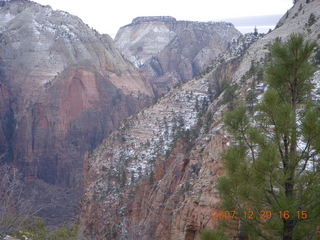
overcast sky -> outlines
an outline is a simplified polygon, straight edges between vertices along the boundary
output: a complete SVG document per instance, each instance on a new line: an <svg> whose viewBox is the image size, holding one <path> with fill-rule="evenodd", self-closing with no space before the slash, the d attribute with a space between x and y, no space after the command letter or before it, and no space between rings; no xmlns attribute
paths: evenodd
<svg viewBox="0 0 320 240"><path fill-rule="evenodd" d="M33 0L44 5L50 5L54 10L58 9L66 11L79 17L86 23L97 30L101 33L107 33L113 37L121 26L131 23L132 19L138 16L172 16L179 20L206 21L213 21L252 16L277 15L284 15L288 9L292 7L292 0L88 0ZM252 23L253 26L257 24Z"/></svg>

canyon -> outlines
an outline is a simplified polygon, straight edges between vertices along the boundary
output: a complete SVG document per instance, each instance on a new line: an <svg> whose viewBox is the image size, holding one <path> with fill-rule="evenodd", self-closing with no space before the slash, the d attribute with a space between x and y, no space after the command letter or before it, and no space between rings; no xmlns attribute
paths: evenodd
<svg viewBox="0 0 320 240"><path fill-rule="evenodd" d="M28 0L0 1L0 162L9 164L19 169L24 177L26 198L32 198L35 206L46 206L39 212L49 223L54 225L74 221L79 210L78 203L83 191L84 183L83 172L87 162L83 161L85 153L98 147L107 135L117 128L122 121L140 110L154 103L158 97L169 89L161 87L151 80L147 72L137 68L128 55L124 54L118 47L121 42L121 33L132 35L133 30L126 27L119 30L118 41L113 41L107 34L100 34L86 24L79 18L63 11L55 11L49 6L44 6ZM162 59L158 64L165 74L174 75L175 66L190 65L200 51L210 51L202 57L197 57L201 63L201 70L205 67L241 35L232 25L224 23L179 22L170 18L136 18L132 24L143 30L145 24L149 25L147 37L142 36L143 42L149 47L155 42L161 43L161 55L165 61L170 61L170 68L166 68ZM165 83L172 88L182 81L187 81L200 71L191 72L188 66L179 69L179 74L184 77L164 79ZM183 42L181 33L190 31L193 36L192 41L194 47L186 46L191 42ZM173 34L171 41L163 43L162 38L171 30ZM202 30L206 39L198 45L195 32L200 35ZM152 36L153 29L157 29L157 25L162 26L169 23L169 27L160 27L158 32ZM208 29L215 35L214 39L209 38ZM125 47L132 48L129 42L125 42ZM180 61L190 55L187 62ZM150 51L145 59L150 60ZM173 25L178 29L174 32Z"/></svg>
<svg viewBox="0 0 320 240"><path fill-rule="evenodd" d="M260 101L267 87L263 81L263 67L269 59L269 44L278 39L286 40L293 33L302 33L307 39L314 40L319 44L319 5L317 1L299 1L283 16L274 30L264 36L245 35L233 44L201 74L172 90L159 99L157 103L130 117L123 122L118 129L105 138L101 145L86 155L85 162L86 191L82 200L80 222L80 236L85 239L150 239L199 240L202 229L214 229L219 222L210 218L212 210L219 209L219 194L215 186L217 178L224 174L221 152L234 142L223 126L223 114L231 108L234 100L228 98L228 88L220 87L226 84L235 88L235 96L239 99L245 99L251 91L256 95L256 102ZM239 229L228 233L230 239L238 239ZM320 82L318 70L313 77L315 83ZM316 98L319 87L317 83L314 92Z"/></svg>
<svg viewBox="0 0 320 240"><path fill-rule="evenodd" d="M219 209L220 200L216 186L217 178L225 173L220 154L234 141L223 125L223 116L237 100L246 98L251 92L259 102L268 86L263 81L263 69L270 56L269 45L276 40L285 40L293 33L302 33L306 38L320 43L320 6L317 0L311 1L297 0L292 8L282 17L274 30L267 34L241 34L231 23L181 21L169 16L153 16L137 17L129 24L120 28L114 40L106 34L101 34L87 25L79 18L63 11L57 11L28 0L0 0L0 164L6 163L17 168L23 174L25 198L32 198L35 206L46 206L38 213L52 226L79 223L79 239L94 240L150 240L199 240L202 229L213 229L219 224L217 220L210 219L212 210ZM320 70L312 77L316 85L312 92L315 98L319 98ZM230 239L238 239L238 230L228 232ZM230 89L234 89L234 93L230 95Z"/></svg>

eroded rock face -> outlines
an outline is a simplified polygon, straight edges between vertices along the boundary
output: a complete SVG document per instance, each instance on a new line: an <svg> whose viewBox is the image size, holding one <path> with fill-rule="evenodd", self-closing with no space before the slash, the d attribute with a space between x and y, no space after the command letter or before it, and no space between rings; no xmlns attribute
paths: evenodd
<svg viewBox="0 0 320 240"><path fill-rule="evenodd" d="M248 43L252 37L248 35L243 39L244 43L234 47L229 54L224 54L222 63L217 62L212 66L210 71L167 93L158 103L130 118L116 131L111 134L100 146L86 157L86 192L82 202L81 231L83 239L124 239L133 240L140 239L147 240L151 239L200 240L200 231L205 228L214 229L218 221L210 219L211 210L219 208L219 196L215 185L217 177L223 174L223 168L221 162L221 152L233 142L224 127L222 119L224 113L229 110L224 98L224 91L220 92L219 85L229 78L230 84L239 84L235 95L244 100L249 91L254 91L259 102L267 87L258 72L252 71L252 65L262 67L269 54L268 45L280 36L284 40L294 32L302 32L307 39L320 40L316 37L319 33L319 2L311 0L308 4L301 0L290 10L286 19L281 21L283 25L250 45ZM183 135L176 139L173 129L178 125L183 129L196 129L198 134L189 141L191 135ZM236 232L229 232L230 239L238 239L237 232L238 222L233 222ZM307 20L311 13L315 14L316 22L310 25ZM319 81L319 71L317 71L313 79L315 83ZM200 110L199 106L208 104L208 108ZM319 84L315 85L314 94L319 90ZM201 121L200 128L196 126L199 118ZM205 104L204 98L213 100ZM298 10L301 3L303 10ZM210 97L211 90L214 97ZM198 113L202 111L202 118Z"/></svg>
<svg viewBox="0 0 320 240"><path fill-rule="evenodd" d="M5 84L1 83L0 83L0 143L1 143L0 148L0 161L3 160L8 159L12 159L12 138L14 125L15 123L13 114L11 106L9 89L8 88ZM0 74L0 82L4 79L4 76Z"/></svg>
<svg viewBox="0 0 320 240"><path fill-rule="evenodd" d="M118 126L119 122L151 102L154 96L151 85L144 78L129 62L125 60L114 46L112 39L106 35L101 35L91 29L78 18L62 11L54 11L48 6L44 6L24 0L15 0L1 3L0 14L0 132L0 160L11 161L22 170L27 179L39 179L49 184L71 189L77 192L81 192L83 165L83 155L85 151L92 149L100 143L106 134Z"/></svg>
<svg viewBox="0 0 320 240"><path fill-rule="evenodd" d="M153 238L160 239L182 239L186 236L194 234L207 226L213 227L216 223L209 221L211 210L218 201L217 195L214 191L214 179L219 175L209 176L222 172L218 157L226 142L223 132L219 130L210 147L216 152L202 154L210 138L207 134L200 135L205 131L201 126L197 128L200 119L200 115L205 113L212 97L217 94L216 77L219 76L231 79L239 63L237 56L222 68L218 60L213 67L215 70L200 78L190 80L185 84L171 91L160 99L158 103L129 118L115 131L106 138L103 143L86 157L86 192L81 205L82 209L81 220L81 238L86 239L141 239L145 240ZM207 177L211 178L206 180L206 192L203 192L203 198L207 205L199 204L199 196L202 192L203 181ZM187 140L198 134L202 137L191 142ZM194 185L198 185L196 192L190 192ZM185 205L181 213L175 212ZM210 195L214 193L216 197L211 200ZM220 109L215 115L221 117ZM200 172L206 165L207 169Z"/></svg>
<svg viewBox="0 0 320 240"><path fill-rule="evenodd" d="M218 57L222 53L226 50L232 41L238 39L240 32L236 30L232 24L226 23L178 21L172 17L138 17L133 20L132 23L121 28L118 32L115 38L116 45L128 60L141 69L146 75L149 80L154 83L159 94L165 93L171 88L179 83L187 81L202 71Z"/></svg>

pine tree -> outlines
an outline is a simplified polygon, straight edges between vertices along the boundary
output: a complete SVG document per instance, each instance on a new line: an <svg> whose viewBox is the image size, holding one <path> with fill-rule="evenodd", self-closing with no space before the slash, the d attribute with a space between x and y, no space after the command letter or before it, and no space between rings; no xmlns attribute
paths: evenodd
<svg viewBox="0 0 320 240"><path fill-rule="evenodd" d="M254 36L258 36L258 30L256 26L254 28Z"/></svg>
<svg viewBox="0 0 320 240"><path fill-rule="evenodd" d="M152 169L149 175L149 184L152 185L154 184L155 179L153 170Z"/></svg>
<svg viewBox="0 0 320 240"><path fill-rule="evenodd" d="M245 230L248 239L281 239L285 240L302 239L319 239L316 230L320 222L320 105L311 99L309 94L312 87L310 78L315 71L309 60L316 43L305 41L302 35L292 34L287 42L275 41L271 47L271 62L265 70L265 80L269 86L261 103L257 105L255 117L249 116L244 103L225 115L225 125L234 138L236 144L230 147L223 153L223 157L226 175L220 178L217 185L222 199L222 209L230 211L235 210L239 220L228 222L227 227L236 226Z"/></svg>
<svg viewBox="0 0 320 240"><path fill-rule="evenodd" d="M251 85L251 86L250 90L249 90L245 100L246 100L246 102L248 106L249 114L250 112L252 116L254 113L254 105L257 101L257 96L255 92L256 84L254 80Z"/></svg>
<svg viewBox="0 0 320 240"><path fill-rule="evenodd" d="M125 170L123 169L121 172L119 178L120 176L120 183L121 187L124 187L126 183L127 179L127 175Z"/></svg>

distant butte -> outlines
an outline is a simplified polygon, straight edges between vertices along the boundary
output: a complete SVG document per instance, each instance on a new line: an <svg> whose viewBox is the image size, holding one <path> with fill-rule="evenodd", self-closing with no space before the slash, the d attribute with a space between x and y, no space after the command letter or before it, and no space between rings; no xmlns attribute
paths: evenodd
<svg viewBox="0 0 320 240"><path fill-rule="evenodd" d="M145 22L157 21L164 22L176 22L176 19L174 17L168 16L147 16L143 17L137 17L132 20L132 24L137 24Z"/></svg>

